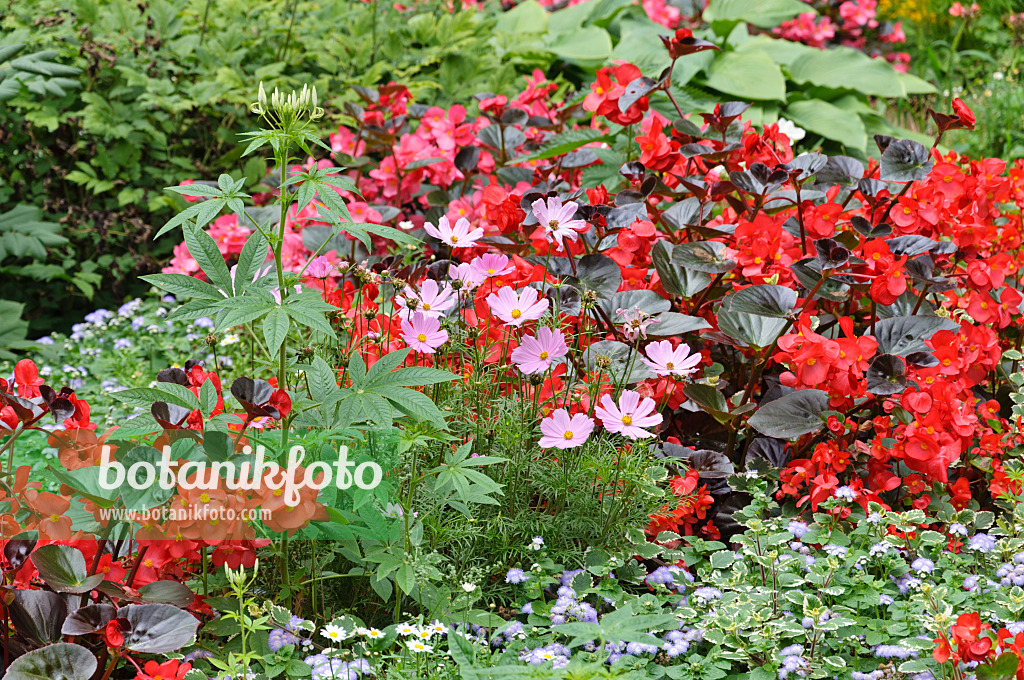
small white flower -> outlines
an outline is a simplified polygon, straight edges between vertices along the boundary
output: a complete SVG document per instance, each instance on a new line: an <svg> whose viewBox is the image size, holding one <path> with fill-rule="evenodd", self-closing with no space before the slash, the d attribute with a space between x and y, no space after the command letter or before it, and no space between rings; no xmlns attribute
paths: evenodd
<svg viewBox="0 0 1024 680"><path fill-rule="evenodd" d="M406 642L406 645L411 652L419 653L432 652L433 647L424 643L424 642L417 640L411 640Z"/></svg>
<svg viewBox="0 0 1024 680"><path fill-rule="evenodd" d="M781 133L786 135L793 143L801 140L806 136L806 131L803 129L797 126L790 120L783 118L779 118L777 122L779 130Z"/></svg>
<svg viewBox="0 0 1024 680"><path fill-rule="evenodd" d="M475 591L477 586L475 584L468 582L464 582L461 587L463 591L467 593L471 593Z"/></svg>
<svg viewBox="0 0 1024 680"><path fill-rule="evenodd" d="M384 633L380 630L375 628L371 628L369 629L363 629L366 631L362 634L366 637L370 639L380 639L384 637Z"/></svg>
<svg viewBox="0 0 1024 680"><path fill-rule="evenodd" d="M401 624L397 629L398 634L404 636L410 636L416 634L416 629L414 626L407 624Z"/></svg>
<svg viewBox="0 0 1024 680"><path fill-rule="evenodd" d="M348 636L348 633L341 627L333 625L326 625L320 632L321 635L336 642L345 640Z"/></svg>
<svg viewBox="0 0 1024 680"><path fill-rule="evenodd" d="M403 509L399 504L388 502L382 513L385 517L392 518L399 518L403 516Z"/></svg>
<svg viewBox="0 0 1024 680"><path fill-rule="evenodd" d="M443 635L447 634L447 626L439 621L436 620L430 624L430 630L435 634L439 635Z"/></svg>
<svg viewBox="0 0 1024 680"><path fill-rule="evenodd" d="M1004 75L1002 72L998 71L993 73L993 78L998 81L1000 81L1004 79Z"/></svg>
<svg viewBox="0 0 1024 680"><path fill-rule="evenodd" d="M414 223L408 220L404 220L399 222L399 228L405 230L409 230L414 228Z"/></svg>
<svg viewBox="0 0 1024 680"><path fill-rule="evenodd" d="M419 639L424 640L428 640L434 635L434 631L429 627L417 629L415 634Z"/></svg>

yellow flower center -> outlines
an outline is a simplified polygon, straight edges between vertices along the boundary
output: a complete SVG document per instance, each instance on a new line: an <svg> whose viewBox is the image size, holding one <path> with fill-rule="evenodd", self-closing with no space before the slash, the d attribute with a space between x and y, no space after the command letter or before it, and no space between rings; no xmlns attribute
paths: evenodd
<svg viewBox="0 0 1024 680"><path fill-rule="evenodd" d="M546 360L548 358L549 354L548 352L544 351L539 354L539 358L542 360Z"/></svg>
<svg viewBox="0 0 1024 680"><path fill-rule="evenodd" d="M423 303L422 308L423 310L427 311L431 309L431 307L429 303Z"/></svg>
<svg viewBox="0 0 1024 680"><path fill-rule="evenodd" d="M494 269L488 269L487 271L488 275L492 275L497 271Z"/></svg>
<svg viewBox="0 0 1024 680"><path fill-rule="evenodd" d="M453 243L458 242L459 238L457 236L453 235L450 238Z"/></svg>
<svg viewBox="0 0 1024 680"><path fill-rule="evenodd" d="M511 312L511 316L513 319L517 319L521 317L522 313L520 310L516 309Z"/></svg>
<svg viewBox="0 0 1024 680"><path fill-rule="evenodd" d="M421 342L426 342L427 338L426 335L421 333L417 337L417 339Z"/></svg>
<svg viewBox="0 0 1024 680"><path fill-rule="evenodd" d="M567 430L564 434L564 439L567 440L571 440L574 436L573 432Z"/></svg>
<svg viewBox="0 0 1024 680"><path fill-rule="evenodd" d="M674 363L672 362L667 362L665 365L668 370L673 370L674 368Z"/></svg>
<svg viewBox="0 0 1024 680"><path fill-rule="evenodd" d="M208 503L210 502L210 498L209 494L203 492L200 496L200 501L203 503Z"/></svg>
<svg viewBox="0 0 1024 680"><path fill-rule="evenodd" d="M626 415L622 417L622 423L627 426L632 424L633 420L631 416Z"/></svg>
<svg viewBox="0 0 1024 680"><path fill-rule="evenodd" d="M558 220L551 219L553 220L550 220L548 225L550 229L554 230L558 228L559 224Z"/></svg>
<svg viewBox="0 0 1024 680"><path fill-rule="evenodd" d="M50 516L50 521L54 523L58 523L61 519L59 514L55 513Z"/></svg>

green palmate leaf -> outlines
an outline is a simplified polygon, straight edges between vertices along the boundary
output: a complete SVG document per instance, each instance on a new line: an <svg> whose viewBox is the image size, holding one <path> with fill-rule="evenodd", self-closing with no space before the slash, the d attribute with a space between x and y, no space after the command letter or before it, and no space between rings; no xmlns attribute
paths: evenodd
<svg viewBox="0 0 1024 680"><path fill-rule="evenodd" d="M231 300L231 307L225 309L223 304L218 305L215 330L219 332L223 329L245 324L257 319L261 318L272 310L279 308L279 304L269 292L250 289L246 294Z"/></svg>
<svg viewBox="0 0 1024 680"><path fill-rule="evenodd" d="M402 364L411 352L411 348L405 348L387 354L380 358L358 382L358 387L363 388L368 387L377 383L386 381L385 377L389 375L395 369Z"/></svg>
<svg viewBox="0 0 1024 680"><path fill-rule="evenodd" d="M323 333L331 335L335 332L326 320L326 313L337 309L323 300L319 292L305 289L302 293L289 295L284 301L282 307L289 317L297 323L303 324Z"/></svg>
<svg viewBox="0 0 1024 680"><path fill-rule="evenodd" d="M761 406L748 420L748 424L763 435L783 439L792 439L817 430L823 423L823 413L829 409L828 393L815 389L792 392Z"/></svg>
<svg viewBox="0 0 1024 680"><path fill-rule="evenodd" d="M226 206L233 211L240 214L244 212L243 198L249 198L249 195L241 191L245 179L233 180L229 175L223 174L219 177L217 188L206 185L189 185L185 187L171 187L167 189L183 195L206 196L205 200L190 205L166 223L156 234L157 238L178 226L182 226L190 220L200 229L215 219ZM190 252L195 256L190 247Z"/></svg>
<svg viewBox="0 0 1024 680"><path fill-rule="evenodd" d="M440 429L447 429L444 415L427 395L411 389L393 387L382 393L393 405L399 411L415 419L430 422Z"/></svg>
<svg viewBox="0 0 1024 680"><path fill-rule="evenodd" d="M305 372L311 398L322 403L328 396L338 390L336 373L326 361L321 356L315 356L311 364Z"/></svg>
<svg viewBox="0 0 1024 680"><path fill-rule="evenodd" d="M257 230L251 233L238 258L233 280L234 296L242 295L247 287L258 278L262 269L266 268L269 274L272 268L266 262L269 246L266 239L261 232Z"/></svg>
<svg viewBox="0 0 1024 680"><path fill-rule="evenodd" d="M263 329L264 337L271 355L271 357L276 357L280 349L282 344L286 338L290 327L290 320L286 311L280 307L270 311L263 321Z"/></svg>
<svg viewBox="0 0 1024 680"><path fill-rule="evenodd" d="M515 158L510 163L518 163L551 158L565 154L591 143L604 140L607 135L597 130L588 128L570 130L559 134L544 143L535 152Z"/></svg>
<svg viewBox="0 0 1024 680"><path fill-rule="evenodd" d="M189 252L199 265L203 272L214 286L228 294L233 290L230 273L228 269L223 256L213 238L199 227L191 223L187 222L183 224L184 240Z"/></svg>
<svg viewBox="0 0 1024 680"><path fill-rule="evenodd" d="M192 410L200 408L199 400L186 386L169 383L157 383L155 387L135 388L121 391L111 394L118 400L128 405L148 410L155 401L165 401Z"/></svg>
<svg viewBox="0 0 1024 680"><path fill-rule="evenodd" d="M140 277L144 280L173 295L180 297L191 297L208 300L224 300L224 293L205 281L183 274L170 273L149 275Z"/></svg>

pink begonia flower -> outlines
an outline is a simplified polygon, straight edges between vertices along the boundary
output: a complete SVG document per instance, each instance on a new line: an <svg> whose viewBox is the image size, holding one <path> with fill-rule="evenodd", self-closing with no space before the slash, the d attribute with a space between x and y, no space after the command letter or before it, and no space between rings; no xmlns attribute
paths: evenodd
<svg viewBox="0 0 1024 680"><path fill-rule="evenodd" d="M407 318L414 313L422 313L426 316L436 318L453 306L455 302L453 289L446 283L442 289L436 280L428 279L421 284L418 293L410 287L405 288L404 295L400 295L395 298L395 307L397 312ZM414 310L408 306L408 300L417 300Z"/></svg>
<svg viewBox="0 0 1024 680"><path fill-rule="evenodd" d="M448 340L448 332L440 328L440 322L437 318L429 317L417 312L412 315L411 320L402 320L401 325L405 342L415 351L430 354L435 353L436 349Z"/></svg>
<svg viewBox="0 0 1024 680"><path fill-rule="evenodd" d="M443 216L439 218L437 227L428 221L424 225L425 231L431 236L445 243L453 248L466 247L474 245L476 241L483 236L483 228L472 229L468 220L460 218L452 228L447 217Z"/></svg>
<svg viewBox="0 0 1024 680"><path fill-rule="evenodd" d="M325 279L334 273L335 269L333 264L325 256L321 255L314 258L307 265L305 271L305 275L312 278Z"/></svg>
<svg viewBox="0 0 1024 680"><path fill-rule="evenodd" d="M509 325L518 326L526 322L541 318L548 309L549 303L547 299L540 299L540 294L536 289L528 287L523 289L518 295L511 287L506 286L491 294L485 299L491 310L497 318Z"/></svg>
<svg viewBox="0 0 1024 680"><path fill-rule="evenodd" d="M541 428L542 436L538 443L541 448L549 448L568 449L578 447L587 441L595 426L594 421L583 413L578 413L571 416L563 407L556 410L547 418L541 422Z"/></svg>
<svg viewBox="0 0 1024 680"><path fill-rule="evenodd" d="M471 260L470 265L477 274L484 279L489 278L502 276L515 271L515 267L509 264L509 259L506 255L488 253Z"/></svg>
<svg viewBox="0 0 1024 680"><path fill-rule="evenodd" d="M703 358L699 353L691 355L689 345L681 344L674 349L670 340L650 343L645 350L647 357L641 356L641 360L657 375L662 377L672 375L679 376L693 374Z"/></svg>
<svg viewBox="0 0 1024 680"><path fill-rule="evenodd" d="M618 433L630 439L639 439L655 436L643 428L656 426L663 421L662 415L656 411L656 404L653 399L643 397L635 391L627 390L622 392L617 405L612 399L610 395L604 395L595 411L595 415L601 420L603 425L609 432Z"/></svg>
<svg viewBox="0 0 1024 680"><path fill-rule="evenodd" d="M546 239L550 242L557 243L559 251L564 248L563 241L566 237L575 242L579 236L577 230L586 230L587 225L586 221L573 219L579 205L574 202L563 203L559 197L549 197L545 199L537 199L532 205L532 211L541 226L544 230Z"/></svg>
<svg viewBox="0 0 1024 680"><path fill-rule="evenodd" d="M464 289L471 290L481 285L486 279L468 263L462 263L457 265L453 264L449 265L449 278L460 281Z"/></svg>
<svg viewBox="0 0 1024 680"><path fill-rule="evenodd" d="M538 329L536 337L530 336L524 337L519 345L511 354L511 359L524 374L540 373L548 369L554 360L567 355L568 350L563 333L559 330L554 330L545 327Z"/></svg>

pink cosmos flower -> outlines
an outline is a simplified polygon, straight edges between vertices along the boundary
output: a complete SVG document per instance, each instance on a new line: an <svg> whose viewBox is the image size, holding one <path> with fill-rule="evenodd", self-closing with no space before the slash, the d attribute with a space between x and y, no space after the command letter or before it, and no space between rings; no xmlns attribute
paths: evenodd
<svg viewBox="0 0 1024 680"><path fill-rule="evenodd" d="M407 317L419 312L429 317L436 318L449 309L455 304L454 291L447 283L442 289L436 280L428 279L421 284L418 293L410 287L405 288L404 295L395 297L395 306L399 313ZM416 300L414 310L409 307L409 300Z"/></svg>
<svg viewBox="0 0 1024 680"><path fill-rule="evenodd" d="M624 336L628 341L632 342L640 338L646 339L647 335L647 328L653 323L660 323L660 319L655 319L649 314L639 309L639 307L635 307L631 310L620 308L616 310L616 315L623 320L623 324L622 331Z"/></svg>
<svg viewBox="0 0 1024 680"><path fill-rule="evenodd" d="M436 349L448 340L448 332L440 328L440 321L436 318L430 317L418 312L412 315L411 320L402 320L401 325L405 342L415 351L430 354L435 353Z"/></svg>
<svg viewBox="0 0 1024 680"><path fill-rule="evenodd" d="M672 348L672 342L668 340L648 344L645 350L647 357L641 356L641 360L658 376L666 376L673 375L680 376L694 373L702 358L699 353L691 356L689 346L681 343L677 348Z"/></svg>
<svg viewBox="0 0 1024 680"><path fill-rule="evenodd" d="M558 250L563 249L563 240L567 237L571 240L576 241L578 237L577 230L585 231L587 227L586 221L573 219L579 205L574 202L563 203L559 197L549 197L545 199L538 199L532 205L532 211L543 229L547 240L558 244Z"/></svg>
<svg viewBox="0 0 1024 680"><path fill-rule="evenodd" d="M431 236L440 240L453 248L473 246L483 235L483 228L471 229L469 221L461 217L452 228L446 215L439 218L437 227L428 221L424 225L425 231Z"/></svg>
<svg viewBox="0 0 1024 680"><path fill-rule="evenodd" d="M644 397L634 391L626 390L621 393L617 406L609 394L604 395L595 411L595 415L601 420L605 428L610 432L619 433L630 439L639 439L655 436L643 428L656 426L664 421L662 415L656 411L656 404L653 399Z"/></svg>
<svg viewBox="0 0 1024 680"><path fill-rule="evenodd" d="M329 261L327 257L321 255L314 258L306 265L305 274L309 277L319 279L324 279L330 276L334 271L334 265Z"/></svg>
<svg viewBox="0 0 1024 680"><path fill-rule="evenodd" d="M515 271L515 267L509 264L509 259L506 255L488 253L471 260L470 265L477 274L483 279L502 276Z"/></svg>
<svg viewBox="0 0 1024 680"><path fill-rule="evenodd" d="M449 277L454 280L459 280L462 284L462 288L469 290L473 289L481 285L486 280L481 274L468 263L462 263L457 265L453 264L449 265Z"/></svg>
<svg viewBox="0 0 1024 680"><path fill-rule="evenodd" d="M519 345L511 354L511 359L523 373L529 375L547 370L555 359L565 356L569 352L565 341L564 334L560 331L544 327L537 330L536 337L530 336L524 337Z"/></svg>
<svg viewBox="0 0 1024 680"><path fill-rule="evenodd" d="M541 318L548 308L550 302L546 299L541 299L539 293L535 288L526 287L518 294L510 287L506 286L499 289L497 293L490 294L486 299L491 310L497 318L509 325L518 326L526 322Z"/></svg>
<svg viewBox="0 0 1024 680"><path fill-rule="evenodd" d="M541 422L541 428L542 436L539 442L540 448L549 448L568 449L577 447L585 443L595 426L594 421L583 413L578 413L571 416L563 407L556 410L547 418Z"/></svg>

